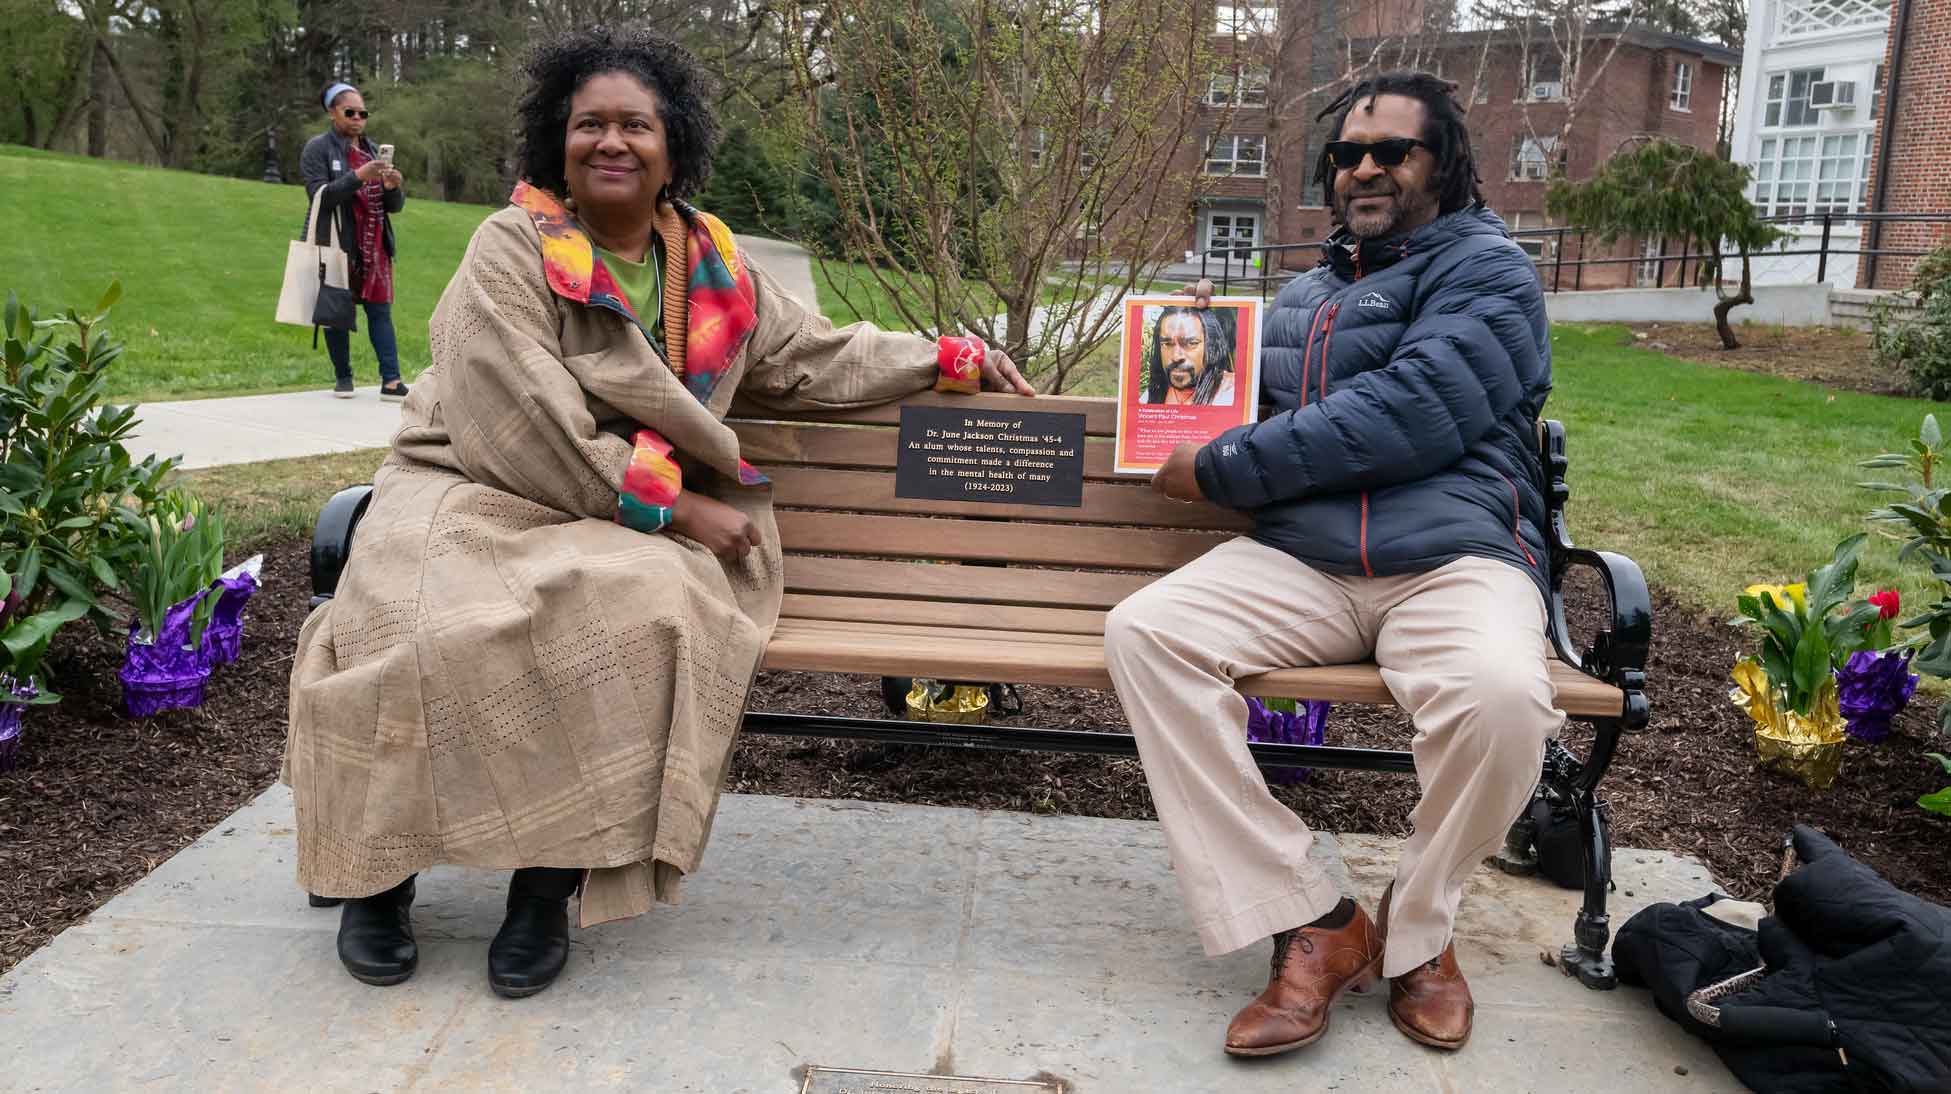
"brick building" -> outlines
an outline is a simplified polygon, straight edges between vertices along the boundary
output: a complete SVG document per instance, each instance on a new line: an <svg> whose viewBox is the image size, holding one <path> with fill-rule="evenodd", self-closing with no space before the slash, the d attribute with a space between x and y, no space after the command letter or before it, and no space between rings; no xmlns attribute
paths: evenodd
<svg viewBox="0 0 1951 1094"><path fill-rule="evenodd" d="M1879 98L1886 106L1875 118L1877 150L1869 166L1866 206L1872 211L1895 214L1951 212L1951 99L1945 92L1951 85L1951 5L1923 0L1898 0L1887 32ZM1951 239L1951 224L1902 223L1872 224L1864 234L1865 249L1927 250ZM1858 287L1896 289L1908 287L1915 258L1867 256L1859 265Z"/></svg>
<svg viewBox="0 0 1951 1094"><path fill-rule="evenodd" d="M1202 192L1188 218L1183 243L1189 253L1218 247L1319 242L1331 228L1330 215L1312 175L1325 126L1313 118L1336 92L1306 93L1332 84L1351 56L1384 68L1421 68L1456 82L1466 103L1475 156L1489 204L1517 229L1546 228L1543 197L1556 160L1572 179L1585 177L1632 137L1655 135L1709 150L1717 146L1725 75L1740 56L1715 44L1633 28L1619 34L1587 34L1577 82L1585 90L1570 102L1563 76L1567 63L1548 29L1434 33L1422 27L1420 0L1219 0L1209 25L1220 66L1202 106L1202 141L1188 152L1184 169L1200 172ZM1565 288L1645 283L1657 273L1677 284L1681 269L1652 259L1643 268L1631 262L1559 272ZM1619 257L1659 253L1658 241L1625 240L1610 250ZM1552 239L1522 240L1543 264L1561 257ZM1284 252L1282 265L1303 269L1317 258L1310 247ZM1567 263L1580 256L1575 243L1562 256ZM1595 242L1586 257L1601 257Z"/></svg>

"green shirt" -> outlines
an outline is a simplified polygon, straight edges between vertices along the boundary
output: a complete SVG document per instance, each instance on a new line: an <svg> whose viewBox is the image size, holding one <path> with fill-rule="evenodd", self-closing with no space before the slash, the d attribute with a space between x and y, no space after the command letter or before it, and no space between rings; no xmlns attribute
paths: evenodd
<svg viewBox="0 0 1951 1094"><path fill-rule="evenodd" d="M663 247L660 239L654 237L644 261L633 263L603 248L595 248L605 266L660 352L664 352L664 332L662 298Z"/></svg>

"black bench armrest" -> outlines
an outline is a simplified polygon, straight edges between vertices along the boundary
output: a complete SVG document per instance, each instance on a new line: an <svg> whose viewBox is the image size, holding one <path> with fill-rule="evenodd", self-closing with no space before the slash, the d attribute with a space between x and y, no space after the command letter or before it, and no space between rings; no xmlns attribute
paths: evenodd
<svg viewBox="0 0 1951 1094"><path fill-rule="evenodd" d="M335 595L336 587L348 557L357 523L363 518L374 488L366 483L339 490L323 507L314 530L310 561L312 592L310 607L314 609Z"/></svg>
<svg viewBox="0 0 1951 1094"><path fill-rule="evenodd" d="M1641 568L1630 558L1616 553L1574 547L1563 514L1570 493L1564 477L1568 467L1563 423L1547 420L1540 427L1550 543L1550 584L1549 623L1551 639L1561 659L1626 692L1623 726L1630 729L1644 726L1648 718L1644 670L1651 634L1652 609L1649 590ZM1600 631L1583 651L1574 646L1565 621L1562 588L1565 573L1575 566L1597 571L1604 584L1611 617L1608 627Z"/></svg>

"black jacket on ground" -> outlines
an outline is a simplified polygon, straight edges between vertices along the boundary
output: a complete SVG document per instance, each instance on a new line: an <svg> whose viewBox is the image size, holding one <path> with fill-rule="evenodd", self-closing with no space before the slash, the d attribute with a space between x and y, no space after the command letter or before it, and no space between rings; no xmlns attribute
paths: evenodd
<svg viewBox="0 0 1951 1094"><path fill-rule="evenodd" d="M1209 500L1253 515L1254 538L1326 573L1376 575L1427 572L1464 556L1502 560L1526 571L1545 589L1545 511L1535 425L1551 387L1550 342L1542 291L1532 262L1493 212L1480 206L1446 214L1405 236L1359 242L1343 230L1328 240L1322 265L1283 288L1263 322L1262 399L1270 416L1221 435L1201 450L1196 465L1198 483Z"/></svg>
<svg viewBox="0 0 1951 1094"><path fill-rule="evenodd" d="M321 202L321 242L328 242L335 237L356 266L359 259L354 214L354 199L362 184L346 163L348 142L333 129L309 140L302 151L300 168L308 199L304 214L308 218L311 198L323 187L326 193ZM403 210L405 198L403 188L384 191L383 209L386 215L381 239L388 257L395 256L395 236L389 215ZM370 140L361 137L361 149L370 158L377 158L377 149ZM308 224L301 228L301 239L309 228Z"/></svg>
<svg viewBox="0 0 1951 1094"><path fill-rule="evenodd" d="M1696 910L1705 901L1650 906L1621 928L1614 949L1622 982L1651 985L1663 1011L1709 1041L1744 1084L1766 1094L1819 1094L1832 1091L1951 1092L1951 910L1900 891L1814 829L1797 825L1791 837L1800 864L1774 891L1774 914L1762 920L1758 935L1712 921ZM1761 963L1769 970L1752 988L1720 1000L1720 1028L1707 1027L1686 1016L1683 1000L1690 992Z"/></svg>

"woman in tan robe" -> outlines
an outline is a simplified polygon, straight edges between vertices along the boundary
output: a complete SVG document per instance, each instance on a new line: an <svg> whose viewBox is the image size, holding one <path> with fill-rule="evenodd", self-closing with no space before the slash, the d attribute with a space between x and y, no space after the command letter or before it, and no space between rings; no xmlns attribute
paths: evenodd
<svg viewBox="0 0 1951 1094"><path fill-rule="evenodd" d="M297 803L300 884L316 895L346 898L337 946L348 972L369 984L401 983L418 964L409 918L416 871L438 863L513 870L507 917L489 950L490 986L511 997L545 989L567 959L567 900L580 887L583 926L676 901L680 880L699 866L750 684L781 605L782 565L768 483L740 459L736 436L721 420L736 393L782 409L882 403L930 387L1031 390L1006 356L971 338L926 339L860 324L836 330L744 258L722 223L682 202L707 176L717 132L702 71L683 48L645 31L572 31L537 49L527 65L521 179L510 204L479 227L431 322L432 366L413 389L336 595L305 622L294 667L285 773Z"/></svg>

